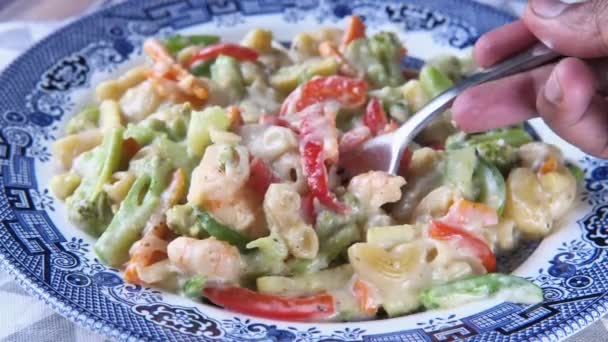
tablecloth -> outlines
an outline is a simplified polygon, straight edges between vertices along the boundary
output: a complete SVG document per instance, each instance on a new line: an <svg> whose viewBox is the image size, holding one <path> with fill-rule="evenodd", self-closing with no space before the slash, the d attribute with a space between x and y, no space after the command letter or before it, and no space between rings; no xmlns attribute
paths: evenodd
<svg viewBox="0 0 608 342"><path fill-rule="evenodd" d="M35 42L79 15L122 0L49 0L45 1L29 0L0 0L0 70L13 59ZM7 274L0 270L0 340L8 342L29 342L50 341L73 342L90 342L105 341L104 337L76 325L59 315L36 299L30 296L13 281ZM608 320L605 318L566 340L570 342L581 342L585 341L608 342ZM478 1L507 10L515 14L520 14L525 6L526 0L480 0ZM51 2L53 7L47 6Z"/></svg>

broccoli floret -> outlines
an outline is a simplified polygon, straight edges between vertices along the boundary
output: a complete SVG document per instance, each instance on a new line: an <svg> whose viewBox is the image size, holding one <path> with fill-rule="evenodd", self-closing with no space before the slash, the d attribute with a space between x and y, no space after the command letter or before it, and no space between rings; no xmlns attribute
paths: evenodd
<svg viewBox="0 0 608 342"><path fill-rule="evenodd" d="M163 161L157 156L150 156L138 164L134 171L138 176L107 228L96 242L94 246L97 256L105 263L117 268L128 260L130 247L139 239L146 224L157 209L161 201L161 195L167 187L172 169L170 164Z"/></svg>
<svg viewBox="0 0 608 342"><path fill-rule="evenodd" d="M494 165L503 172L507 171L516 163L518 158L517 153L517 148L510 145L504 144L500 144L490 141L485 141L487 142L482 142L475 145L478 155L485 159L487 161Z"/></svg>
<svg viewBox="0 0 608 342"><path fill-rule="evenodd" d="M401 85L404 81L400 66L403 47L397 36L392 33L386 32L380 32L370 38L363 38L357 39L348 44L345 52L345 56L354 67L360 72L364 72L371 83L375 87L391 86L395 87Z"/></svg>
<svg viewBox="0 0 608 342"><path fill-rule="evenodd" d="M270 235L257 239L248 243L246 247L252 251L243 255L247 265L247 274L249 278L256 278L263 275L274 274L280 274L284 273L286 266L285 261L288 256L288 248L285 241L278 234L272 233Z"/></svg>
<svg viewBox="0 0 608 342"><path fill-rule="evenodd" d="M116 171L120 163L122 155L123 128L116 128L106 135L102 144L83 157L86 165L82 167L88 171L83 174L83 178L80 184L66 202L68 213L68 219L74 224L85 231L91 234L98 235L102 233L112 219L112 212L108 198L103 189L103 185L109 181L113 172Z"/></svg>
<svg viewBox="0 0 608 342"><path fill-rule="evenodd" d="M386 82L385 85L396 86L401 85L404 81L400 65L403 48L402 44L398 37L393 32L379 32L370 38L370 47L372 52L380 61L384 67L384 74L386 78Z"/></svg>
<svg viewBox="0 0 608 342"><path fill-rule="evenodd" d="M88 196L87 192L83 191L78 191L68 198L67 204L68 212L68 220L75 225L90 234L99 235L103 232L110 222L112 218L113 214L108 198L105 192L101 192L95 196Z"/></svg>
<svg viewBox="0 0 608 342"><path fill-rule="evenodd" d="M466 147L474 147L478 155L495 166L504 173L508 171L518 160L517 152L517 148L524 144L531 142L533 139L522 127L516 126L516 127L497 129L483 133L473 134L468 135L463 132L459 132L447 138L445 146L449 150L460 149Z"/></svg>
<svg viewBox="0 0 608 342"><path fill-rule="evenodd" d="M400 123L405 121L409 116L411 111L409 106L407 102L403 96L403 87L383 87L383 88L376 90L370 92L369 95L377 98L381 101L385 112L389 114L395 120Z"/></svg>
<svg viewBox="0 0 608 342"><path fill-rule="evenodd" d="M188 203L183 205L176 205L169 209L166 213L167 226L177 235L203 239L209 236L200 224L197 215L197 209Z"/></svg>
<svg viewBox="0 0 608 342"><path fill-rule="evenodd" d="M355 196L349 193L346 193L341 200L352 209L348 214L339 214L327 209L323 209L317 214L315 228L316 232L320 239L320 241L333 235L343 227L349 225L361 223L364 218L364 214L362 210L359 202Z"/></svg>

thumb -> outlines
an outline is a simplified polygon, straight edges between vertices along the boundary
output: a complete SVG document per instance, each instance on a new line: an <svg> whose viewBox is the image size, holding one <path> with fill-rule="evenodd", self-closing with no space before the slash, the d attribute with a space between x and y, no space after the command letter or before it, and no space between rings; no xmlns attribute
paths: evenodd
<svg viewBox="0 0 608 342"><path fill-rule="evenodd" d="M548 46L564 55L585 58L608 56L608 1L604 0L530 0L524 15L523 20L532 33Z"/></svg>

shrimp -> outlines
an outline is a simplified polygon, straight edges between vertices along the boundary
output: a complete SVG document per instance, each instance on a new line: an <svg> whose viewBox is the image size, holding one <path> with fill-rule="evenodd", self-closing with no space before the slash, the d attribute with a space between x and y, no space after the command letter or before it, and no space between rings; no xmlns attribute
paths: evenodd
<svg viewBox="0 0 608 342"><path fill-rule="evenodd" d="M150 78L156 81L156 86L163 90L163 83L165 87L169 86L166 81L168 80L186 95L191 97L198 102L208 99L208 91L203 82L194 76L188 71L172 57L161 42L157 39L148 39L144 44L144 50L149 57L154 61L154 68L147 74Z"/></svg>
<svg viewBox="0 0 608 342"><path fill-rule="evenodd" d="M161 196L160 204L157 210L152 214L145 227L143 237L132 246L130 250L130 259L125 272L125 279L130 282L138 284L158 282L165 278L167 267L158 267L161 272L150 271L153 265L157 265L167 259L167 247L168 243L174 236L165 223L165 211L172 206L178 203L185 196L186 176L184 169L177 169L173 174L171 183Z"/></svg>
<svg viewBox="0 0 608 342"><path fill-rule="evenodd" d="M244 263L237 248L225 242L212 237L202 240L185 237L179 237L168 244L168 256L171 263L184 273L190 275L201 275L206 277L211 281L226 283L237 283L244 269Z"/></svg>
<svg viewBox="0 0 608 342"><path fill-rule="evenodd" d="M125 280L133 284L156 283L167 277L164 271L157 275L157 272L145 272L151 266L158 264L167 259L167 249L168 241L173 235L165 224L159 224L147 233L131 247L130 252L131 258L128 263L124 274Z"/></svg>

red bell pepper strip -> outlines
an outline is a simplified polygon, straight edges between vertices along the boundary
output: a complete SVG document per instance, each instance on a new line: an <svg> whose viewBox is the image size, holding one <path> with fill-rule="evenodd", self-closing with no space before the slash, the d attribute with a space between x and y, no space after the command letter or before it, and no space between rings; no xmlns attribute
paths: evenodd
<svg viewBox="0 0 608 342"><path fill-rule="evenodd" d="M220 55L224 55L232 57L240 61L256 61L258 58L258 54L256 50L232 43L218 43L203 48L194 55L191 58L187 63L187 66L190 67L197 62L212 59L217 57Z"/></svg>
<svg viewBox="0 0 608 342"><path fill-rule="evenodd" d="M285 115L291 112L298 112L311 105L317 103L321 103L330 100L338 101L341 106L345 108L352 109L362 106L366 102L367 96L367 84L364 80L351 78L343 76L334 75L326 77L316 77L300 86L288 96L281 107L279 115Z"/></svg>
<svg viewBox="0 0 608 342"><path fill-rule="evenodd" d="M335 212L344 213L350 209L344 204L339 202L334 194L329 191L328 184L328 177L326 168L324 163L323 148L322 144L312 140L310 140L301 145L300 152L302 159L303 171L306 176L309 189L312 195L319 200L319 202Z"/></svg>
<svg viewBox="0 0 608 342"><path fill-rule="evenodd" d="M306 223L314 226L316 222L316 215L314 203L314 199L315 199L314 195L309 193L302 198L301 207L300 212L301 210L301 215Z"/></svg>
<svg viewBox="0 0 608 342"><path fill-rule="evenodd" d="M262 114L259 119L259 124L266 124L270 125L279 126L291 129L294 133L299 134L300 130L288 121L276 115L264 114Z"/></svg>
<svg viewBox="0 0 608 342"><path fill-rule="evenodd" d="M208 288L204 289L204 295L213 303L226 309L241 313L269 319L307 321L328 319L334 316L336 312L334 297L324 292L314 295L299 297L289 297L264 294L240 287L231 287L221 288Z"/></svg>
<svg viewBox="0 0 608 342"><path fill-rule="evenodd" d="M459 246L471 250L480 261L485 268L487 272L493 272L496 268L496 257L486 243L478 237L463 229L456 227L450 225L438 220L431 221L431 227L429 231L430 238L431 237L438 240L447 240L458 239Z"/></svg>
<svg viewBox="0 0 608 342"><path fill-rule="evenodd" d="M400 165L399 169L398 174L403 176L407 172L407 168L408 169L412 159L413 153L410 148L406 148L402 155L402 157L400 161Z"/></svg>
<svg viewBox="0 0 608 342"><path fill-rule="evenodd" d="M374 136L380 133L384 130L388 123L387 116L382 106L382 103L376 98L372 98L369 102L365 113L363 117L363 122L371 131Z"/></svg>
<svg viewBox="0 0 608 342"><path fill-rule="evenodd" d="M250 164L250 177L248 181L248 185L258 194L263 197L271 184L277 180L273 173L271 169L262 159L258 157L254 157Z"/></svg>

